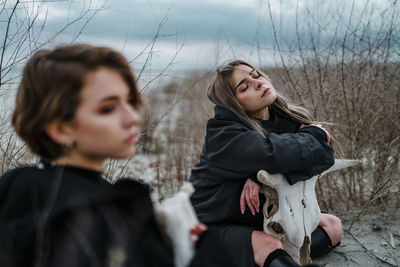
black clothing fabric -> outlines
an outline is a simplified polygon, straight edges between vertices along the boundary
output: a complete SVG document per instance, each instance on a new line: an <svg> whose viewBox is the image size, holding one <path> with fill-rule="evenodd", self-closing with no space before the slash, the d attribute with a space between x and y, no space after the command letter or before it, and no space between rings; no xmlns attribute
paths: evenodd
<svg viewBox="0 0 400 267"><path fill-rule="evenodd" d="M219 233L221 245L226 248L231 259L233 259L237 266L254 266L253 251L251 241L251 233L253 229L249 227L244 227L240 225L233 225L225 224L227 225L209 226L209 230L210 229Z"/></svg>
<svg viewBox="0 0 400 267"><path fill-rule="evenodd" d="M314 259L322 256L327 254L331 251L332 251L334 247L332 245L331 239L323 227L319 226L312 232L311 236L310 255L311 259Z"/></svg>
<svg viewBox="0 0 400 267"><path fill-rule="evenodd" d="M230 253L229 248L223 240L221 234L215 229L211 228L202 233L196 244L196 252L191 262L189 267L233 267L240 266L234 260Z"/></svg>
<svg viewBox="0 0 400 267"><path fill-rule="evenodd" d="M240 196L247 177L258 183L256 177L258 170L265 170L271 173L281 173L285 175L290 185L299 181L306 180L334 165L334 151L326 142L327 138L326 133L318 127L308 126L300 129L300 123L293 120L286 115L274 110L270 110L270 120L259 120L262 126L268 134L266 138L262 137L259 133L245 125L234 113L217 105L214 109L215 117L208 120L204 145L199 160L193 168L189 180L194 185L195 191L191 198L192 203L200 221L212 226L222 229L226 227L236 227L237 235L250 235L252 230L262 230L263 218L262 211L253 216L247 207L243 215L240 209ZM247 251L250 245L245 243L250 241L246 241L236 244L236 249L232 248L236 257L235 261L240 262L244 257L250 260L240 266L250 266L254 263L252 254L243 256L242 251ZM260 193L260 210L265 202L264 197ZM228 238L227 243L234 247L233 241ZM251 241L250 237L245 239Z"/></svg>
<svg viewBox="0 0 400 267"><path fill-rule="evenodd" d="M262 222L262 213L258 218L249 212L241 214L239 201L243 186L247 178L252 178L255 182L258 170L265 170L271 173L281 173L285 175L289 183L293 184L300 180L306 180L334 165L334 151L326 142L327 137L324 131L317 127L310 126L299 129L300 124L292 120L285 115L271 110L271 120L261 121L261 125L268 133L268 138L264 138L258 133L247 126L232 112L216 105L214 111L216 116L207 122L205 142L199 160L193 168L189 181L196 187L191 199L200 221L210 224L230 223L234 222L251 226L255 226Z"/></svg>
<svg viewBox="0 0 400 267"><path fill-rule="evenodd" d="M0 178L0 267L48 267L52 266L63 267L104 267L108 266L163 267L174 266L173 253L169 241L159 227L156 220L148 185L129 179L122 179L113 185L103 179L100 172L68 166L53 166L42 162L35 166L19 168L9 171ZM221 241L220 234L216 231L209 230L202 234L196 245L196 252L189 267L210 266L236 266Z"/></svg>
<svg viewBox="0 0 400 267"><path fill-rule="evenodd" d="M60 166L55 167L41 163L41 167L25 167L12 170L6 173L0 180L0 266L41 266L109 266L113 264L120 266L173 266L173 254L156 222L153 208L149 193L149 186L132 180L121 180L113 185L104 180L99 172L74 167Z"/></svg>
<svg viewBox="0 0 400 267"><path fill-rule="evenodd" d="M277 249L269 254L263 266L264 267L302 267L294 261L287 252L281 249ZM306 267L320 267L319 265L315 264L307 264L302 266Z"/></svg>
<svg viewBox="0 0 400 267"><path fill-rule="evenodd" d="M281 249L276 249L276 250L270 253L264 263L263 267L301 267L300 265L293 261L293 260L287 252Z"/></svg>

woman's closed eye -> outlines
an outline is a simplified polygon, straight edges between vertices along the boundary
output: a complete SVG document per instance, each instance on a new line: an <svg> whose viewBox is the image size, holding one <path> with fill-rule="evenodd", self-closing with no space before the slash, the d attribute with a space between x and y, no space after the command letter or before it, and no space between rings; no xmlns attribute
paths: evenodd
<svg viewBox="0 0 400 267"><path fill-rule="evenodd" d="M262 76L261 75L261 74L256 71L255 70L252 74L252 77L256 79Z"/></svg>
<svg viewBox="0 0 400 267"><path fill-rule="evenodd" d="M115 109L115 105L108 105L100 107L99 112L101 114L107 114L112 113Z"/></svg>
<svg viewBox="0 0 400 267"><path fill-rule="evenodd" d="M246 83L244 84L242 84L240 88L240 92L243 92L247 90L248 88L248 84Z"/></svg>

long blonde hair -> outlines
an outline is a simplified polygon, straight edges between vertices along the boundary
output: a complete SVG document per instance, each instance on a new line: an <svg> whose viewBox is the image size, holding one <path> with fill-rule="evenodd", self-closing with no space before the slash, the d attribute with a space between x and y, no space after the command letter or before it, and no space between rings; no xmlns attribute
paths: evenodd
<svg viewBox="0 0 400 267"><path fill-rule="evenodd" d="M232 73L238 65L246 65L255 70L261 75L270 81L270 78L264 73L250 64L242 60L237 59L221 66L217 70L217 74L215 78L208 88L207 97L215 104L233 112L246 124L251 128L255 130L263 136L266 137L268 133L262 128L258 120L250 116L244 110L237 100L235 94L235 85L232 77ZM307 125L316 123L309 111L304 108L292 104L277 92L276 95L276 99L271 106L272 109L286 114L295 121Z"/></svg>

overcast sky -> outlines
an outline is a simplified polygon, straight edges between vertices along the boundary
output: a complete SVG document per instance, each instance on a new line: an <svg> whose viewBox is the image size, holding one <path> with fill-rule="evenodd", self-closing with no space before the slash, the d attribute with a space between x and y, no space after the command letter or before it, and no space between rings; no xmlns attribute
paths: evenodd
<svg viewBox="0 0 400 267"><path fill-rule="evenodd" d="M104 9L96 15L88 25L80 40L95 43L110 45L123 50L128 57L134 57L143 50L154 37L160 27L159 36L155 44L151 64L157 69L168 64L179 49L174 65L174 69L213 68L222 61L236 57L242 57L249 60L256 59L257 55L256 43L260 43L260 36L264 38L273 31L265 25L268 19L265 15L266 9L265 1L251 0L204 0L200 1L186 0L110 0L104 3ZM138 63L143 63L146 59L147 53L137 59ZM267 45L264 41L265 48L273 43L272 35ZM283 6L292 0L282 1ZM262 30L258 25L265 26ZM97 7L102 4L99 0Z"/></svg>
<svg viewBox="0 0 400 267"><path fill-rule="evenodd" d="M38 1L27 1L30 10L18 10L21 17L27 12L39 12L38 21L46 21L45 32L55 32L68 21L74 21L89 5L91 10L79 23L68 29L57 39L58 43L75 41L110 46L124 53L133 63L135 70L140 69L143 64L147 64L147 71L156 71L165 68L172 59L174 63L170 68L172 72L197 69L214 70L221 62L234 58L241 58L258 65L274 65L274 33L271 22L272 16L279 40L290 44L297 30L316 25L322 29L321 36L330 34L331 29L335 29L336 25L345 20L354 2L354 12L360 12L367 2L370 10L379 9L384 2L389 4L390 0L339 0L335 1L325 0L96 0L66 1L58 0L39 5ZM2 22L0 36L4 29L4 16L10 13L12 5L17 0L7 0L9 10L0 14ZM77 40L73 38L85 22L89 22ZM158 32L157 39L153 46L151 42ZM93 10L99 10L92 18Z"/></svg>

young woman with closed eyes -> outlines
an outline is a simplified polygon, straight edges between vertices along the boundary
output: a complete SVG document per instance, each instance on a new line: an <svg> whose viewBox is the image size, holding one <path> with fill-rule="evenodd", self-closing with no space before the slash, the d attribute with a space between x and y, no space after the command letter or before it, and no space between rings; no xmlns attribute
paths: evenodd
<svg viewBox="0 0 400 267"><path fill-rule="evenodd" d="M307 110L290 104L276 91L268 77L254 66L242 60L234 60L216 69L217 73L208 90L208 97L215 105L214 109L215 117L208 119L204 145L199 160L193 168L189 179L196 189L191 199L200 220L220 232L231 253L231 257L242 266L298 266L283 249L280 240L263 232L263 214L259 211L265 200L259 192L260 184L255 177L259 170L265 170L271 173L283 173L290 184L308 179L332 166L334 162L334 151L329 144L330 135L325 129L315 123ZM312 235L311 256L315 258L328 252L339 243L342 236L342 224L336 216L329 214L321 214L321 222Z"/></svg>

